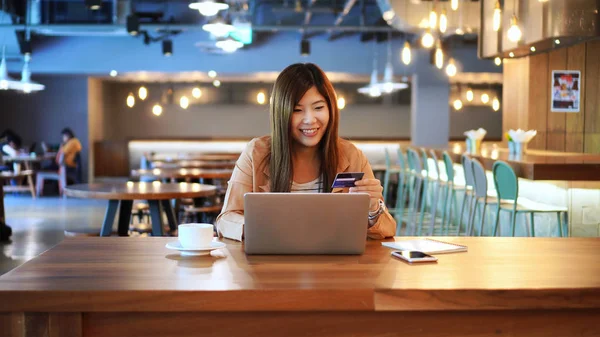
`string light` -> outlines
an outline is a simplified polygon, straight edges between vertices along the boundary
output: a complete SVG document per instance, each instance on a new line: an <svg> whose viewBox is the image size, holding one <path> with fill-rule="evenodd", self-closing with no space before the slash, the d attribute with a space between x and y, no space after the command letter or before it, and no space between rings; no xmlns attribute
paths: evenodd
<svg viewBox="0 0 600 337"><path fill-rule="evenodd" d="M435 64L438 69L442 69L443 67L444 60L444 56L443 52L441 48L441 43L438 39L436 46L435 57Z"/></svg>
<svg viewBox="0 0 600 337"><path fill-rule="evenodd" d="M435 42L435 40L433 36L430 31L431 30L427 30L423 36L421 40L421 43L423 47L428 49L432 48Z"/></svg>
<svg viewBox="0 0 600 337"><path fill-rule="evenodd" d="M446 10L444 9L441 14L440 16L439 23L439 29L441 33L445 33L447 29L448 21L446 13Z"/></svg>
<svg viewBox="0 0 600 337"><path fill-rule="evenodd" d="M411 52L411 47L409 42L407 41L405 41L404 46L402 52L402 61L405 65L409 65L411 62L412 57Z"/></svg>
<svg viewBox="0 0 600 337"><path fill-rule="evenodd" d="M147 98L148 94L148 90L143 86L141 86L138 91L138 96L141 100L145 100Z"/></svg>
<svg viewBox="0 0 600 337"><path fill-rule="evenodd" d="M189 106L189 100L186 96L182 96L180 99L180 107L183 109L187 109Z"/></svg>
<svg viewBox="0 0 600 337"><path fill-rule="evenodd" d="M507 33L508 38L510 41L515 43L521 40L522 36L522 32L518 25L518 20L515 14L511 19L511 25Z"/></svg>
<svg viewBox="0 0 600 337"><path fill-rule="evenodd" d="M495 4L493 15L493 30L497 32L498 31L499 31L501 26L502 12L501 6L499 0L497 0Z"/></svg>
<svg viewBox="0 0 600 337"><path fill-rule="evenodd" d="M134 93L129 93L129 94L126 100L126 103L129 108L132 108L135 104L135 98L133 94Z"/></svg>
<svg viewBox="0 0 600 337"><path fill-rule="evenodd" d="M202 96L202 92L200 88L196 87L194 88L193 88L192 92L192 96L197 99L201 97Z"/></svg>

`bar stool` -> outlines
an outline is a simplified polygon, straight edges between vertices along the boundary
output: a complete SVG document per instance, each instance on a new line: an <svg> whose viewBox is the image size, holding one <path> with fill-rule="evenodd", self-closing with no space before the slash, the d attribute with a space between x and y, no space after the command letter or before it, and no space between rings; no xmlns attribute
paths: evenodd
<svg viewBox="0 0 600 337"><path fill-rule="evenodd" d="M515 236L516 226L516 218L517 214L529 214L531 230L531 235L535 237L535 230L534 213L556 213L558 222L559 236L564 237L561 216L567 212L568 208L553 206L531 201L523 198L518 198L518 179L513 169L506 163L502 161L496 161L493 166L494 181L500 205L497 210L493 235L497 236L500 215L500 211L510 212L511 220L510 224L513 238Z"/></svg>
<svg viewBox="0 0 600 337"><path fill-rule="evenodd" d="M423 189L423 181L424 179L422 171L422 166L419 155L414 149L407 149L407 158L409 170L408 181L408 186L407 188L409 200L407 214L408 221L407 222L407 228L406 232L408 232L408 226L412 227L410 234L414 235L417 230L418 223L417 218L420 214L419 210L422 203L421 193Z"/></svg>
<svg viewBox="0 0 600 337"><path fill-rule="evenodd" d="M453 214L456 218L456 214L458 214L457 196L457 192L466 191L466 186L457 186L455 183L455 179L454 164L452 159L448 153L445 150L443 153L443 160L445 168L446 176L447 183L449 191L449 197L450 199L446 209L444 212L444 216L442 220L442 224L445 229L445 234L448 235L453 221ZM459 226L460 224L460 218L459 220Z"/></svg>
<svg viewBox="0 0 600 337"><path fill-rule="evenodd" d="M473 212L469 222L470 226L469 235L474 236L474 231L475 215L482 206L482 210L480 215L479 232L478 231L479 236L483 236L483 226L484 226L486 210L488 205L498 206L498 198L494 197L488 195L488 184L485 170L480 162L476 159L471 159L474 182L475 203Z"/></svg>
<svg viewBox="0 0 600 337"><path fill-rule="evenodd" d="M435 225L438 220L441 220L441 231L443 235L443 225L445 217L445 213L448 196L448 185L447 181L442 180L442 176L441 171L439 165L439 161L436 154L434 150L430 150L431 157L434 161L434 176L429 178L430 183L430 187L432 190L432 200L430 206L430 222L429 235L432 236L435 230ZM441 194L442 208L442 214L441 219L437 217L438 208L438 203L440 200L440 196Z"/></svg>
<svg viewBox="0 0 600 337"><path fill-rule="evenodd" d="M467 213L467 220L465 228L467 230L465 235L469 234L471 214L472 208L472 203L474 196L474 179L472 166L471 159L468 155L464 154L461 157L461 162L462 164L465 182L465 191L461 205L461 209L457 229L457 236L460 236L460 230L463 222L464 216L465 206L468 206Z"/></svg>

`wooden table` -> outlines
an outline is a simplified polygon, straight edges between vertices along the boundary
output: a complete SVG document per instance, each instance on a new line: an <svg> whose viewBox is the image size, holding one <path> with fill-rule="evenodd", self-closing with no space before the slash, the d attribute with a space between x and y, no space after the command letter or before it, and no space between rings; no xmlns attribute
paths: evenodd
<svg viewBox="0 0 600 337"><path fill-rule="evenodd" d="M34 171L30 170L23 170L16 174L11 171L6 171L1 173L2 179L7 180L26 178L27 180L27 186L20 185L16 186L5 186L1 184L3 190L7 192L31 192L32 198L36 199L35 187L33 181L33 177Z"/></svg>
<svg viewBox="0 0 600 337"><path fill-rule="evenodd" d="M154 162L161 161L166 162L189 161L234 161L238 159L241 153L193 153L195 154L190 154L173 158L169 158L158 156L153 157L152 160Z"/></svg>
<svg viewBox="0 0 600 337"><path fill-rule="evenodd" d="M526 150L525 154L518 156L509 154L508 149L498 148L486 148L484 147L480 153L474 154L470 154L471 157L478 159L487 170L491 170L495 162L499 160L507 162L514 170L518 177L533 180L551 180L574 181L600 181L600 155L533 150ZM449 154L455 163L461 163L462 147L453 147L446 150ZM443 150L435 150L441 161Z"/></svg>
<svg viewBox="0 0 600 337"><path fill-rule="evenodd" d="M0 278L0 327L5 327L5 337L20 336L24 329L33 337L35 332L48 331L50 336L245 336L470 336L594 336L600 333L600 240L591 238L443 238L448 241L469 245L469 253L438 255L438 264L409 265L390 256L391 250L381 246L379 241L368 241L365 254L361 256L245 256L242 244L228 241L227 248L214 252L212 257L184 258L164 247L175 238L111 238L65 239L62 243Z"/></svg>
<svg viewBox="0 0 600 337"><path fill-rule="evenodd" d="M158 179L229 179L233 173L233 169L188 169L184 168L176 169L160 169L157 168L148 170L142 169L132 170L130 174L134 177L150 177Z"/></svg>
<svg viewBox="0 0 600 337"><path fill-rule="evenodd" d="M6 162L18 162L23 164L23 169L27 170L31 170L32 168L31 164L34 163L39 163L44 160L48 158L47 157L39 156L32 157L29 155L20 155L18 156L3 156L3 161Z"/></svg>
<svg viewBox="0 0 600 337"><path fill-rule="evenodd" d="M177 229L177 220L169 199L195 198L214 195L217 189L213 186L191 183L164 183L158 182L146 183L142 182L138 183L131 182L125 183L97 184L81 184L68 186L64 191L65 196L80 198L102 199L109 200L108 206L102 227L101 236L110 236L117 210L119 208L118 230L119 236L127 236L133 203L134 200L147 200L149 204L152 226L152 235L157 236L163 235L163 227L161 207L166 213L171 231Z"/></svg>

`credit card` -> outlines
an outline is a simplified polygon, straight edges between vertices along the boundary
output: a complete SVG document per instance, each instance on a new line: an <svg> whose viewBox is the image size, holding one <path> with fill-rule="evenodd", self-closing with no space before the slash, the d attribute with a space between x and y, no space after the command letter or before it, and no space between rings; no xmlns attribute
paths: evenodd
<svg viewBox="0 0 600 337"><path fill-rule="evenodd" d="M364 172L345 172L343 173L338 173L336 176L332 185L332 188L341 188L354 187L357 180L361 180L364 176Z"/></svg>

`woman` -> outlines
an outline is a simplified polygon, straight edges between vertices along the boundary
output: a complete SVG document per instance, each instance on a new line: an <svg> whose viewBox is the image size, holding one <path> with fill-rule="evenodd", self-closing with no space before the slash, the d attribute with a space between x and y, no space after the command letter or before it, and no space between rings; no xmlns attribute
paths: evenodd
<svg viewBox="0 0 600 337"><path fill-rule="evenodd" d="M244 194L250 192L331 192L368 193L370 197L368 237L376 239L394 236L396 224L383 205L382 187L380 181L375 179L371 168L364 154L351 143L338 137L339 116L336 94L332 85L322 70L312 63L291 65L283 70L274 84L271 96L270 111L271 135L253 139L248 145L238 160L229 183L222 212L217 219L217 228L220 235L235 240L242 240L244 219ZM348 189L330 189L337 172L365 172L363 179L356 182L356 187Z"/></svg>

